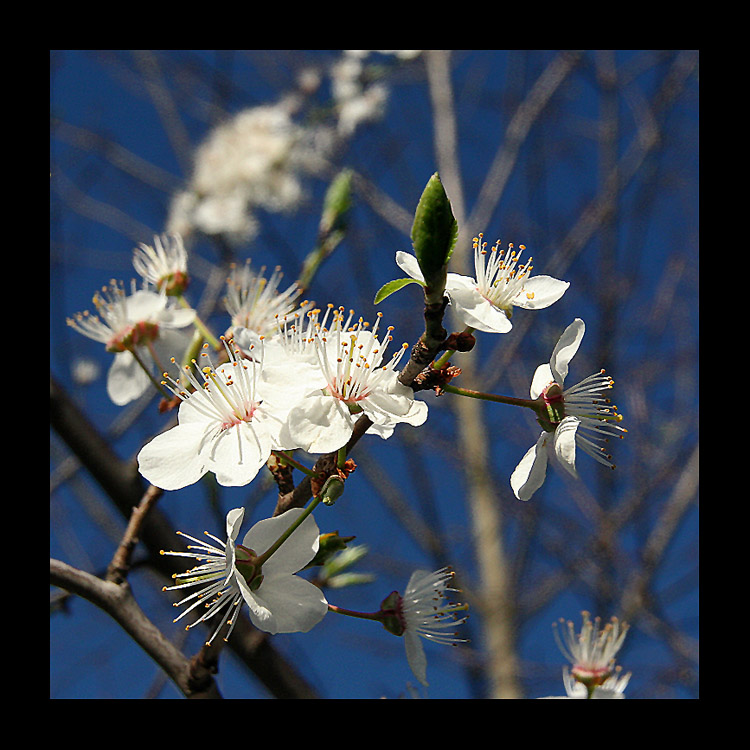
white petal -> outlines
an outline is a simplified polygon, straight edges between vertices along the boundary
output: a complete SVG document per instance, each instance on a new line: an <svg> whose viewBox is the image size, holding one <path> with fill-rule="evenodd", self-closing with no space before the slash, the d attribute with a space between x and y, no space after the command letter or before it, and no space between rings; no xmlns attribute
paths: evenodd
<svg viewBox="0 0 750 750"><path fill-rule="evenodd" d="M568 365L578 349L585 332L585 324L580 318L576 318L565 330L558 341L553 351L550 361L550 365L553 375L555 381L562 386L568 373Z"/></svg>
<svg viewBox="0 0 750 750"><path fill-rule="evenodd" d="M506 333L511 330L512 325L505 312L495 307L479 293L475 286L461 283L446 287L446 292L459 319L465 324L483 332L496 333Z"/></svg>
<svg viewBox="0 0 750 750"><path fill-rule="evenodd" d="M428 408L425 402L415 400L413 390L398 381L398 373L395 371L383 372L383 377L373 382L372 392L360 402L364 412L375 424L387 425L404 422L416 426L423 424L427 417Z"/></svg>
<svg viewBox="0 0 750 750"><path fill-rule="evenodd" d="M536 310L548 307L560 299L571 284L548 276L542 275L531 277L524 285L522 289L513 301L513 305L526 309Z"/></svg>
<svg viewBox="0 0 750 750"><path fill-rule="evenodd" d="M245 602L248 606L250 618L255 627L265 632L273 634L278 632L275 618L268 604L251 591L241 574L235 571L234 574L234 579L242 595Z"/></svg>
<svg viewBox="0 0 750 750"><path fill-rule="evenodd" d="M551 436L548 432L542 432L536 444L529 449L517 466L511 476L510 483L516 497L524 501L528 500L542 485L546 477L548 442Z"/></svg>
<svg viewBox="0 0 750 750"><path fill-rule="evenodd" d="M407 630L404 634L407 661L414 675L423 686L427 687L428 683L426 677L426 658L423 646L420 638L415 632Z"/></svg>
<svg viewBox="0 0 750 750"><path fill-rule="evenodd" d="M303 578L291 575L270 578L265 574L266 566L264 566L264 579L255 596L267 605L273 615L274 629L267 632L276 633L307 632L321 621L328 611L328 604L321 589Z"/></svg>
<svg viewBox="0 0 750 750"><path fill-rule="evenodd" d="M279 435L279 443L284 450L300 448L310 453L326 453L336 450L345 445L351 435L353 422L345 406L337 399L329 395L319 393L310 396L302 403L290 411L288 418Z"/></svg>
<svg viewBox="0 0 750 750"><path fill-rule="evenodd" d="M228 539L234 542L237 538L244 516L244 508L238 508L228 511L226 518L226 531Z"/></svg>
<svg viewBox="0 0 750 750"><path fill-rule="evenodd" d="M262 426L243 422L221 432L203 451L206 456L206 467L215 473L217 482L223 486L243 486L251 482L269 458L273 444L268 433Z"/></svg>
<svg viewBox="0 0 750 750"><path fill-rule="evenodd" d="M207 471L206 461L199 454L200 445L203 438L204 430L202 425L195 423L184 425L179 425L157 436L145 446L138 455L139 472L152 484L164 490L177 490L192 484L199 480Z"/></svg>
<svg viewBox="0 0 750 750"><path fill-rule="evenodd" d="M533 400L539 397L539 396L548 385L554 381L550 365L545 363L537 367L537 368L533 377L530 389L530 395Z"/></svg>
<svg viewBox="0 0 750 750"><path fill-rule="evenodd" d="M116 405L121 406L125 405L140 397L151 385L150 380L130 351L116 353L109 369L107 379L107 392L110 398ZM151 357L144 357L144 362L147 366L151 364Z"/></svg>
<svg viewBox="0 0 750 750"><path fill-rule="evenodd" d="M279 575L296 573L309 563L318 551L320 531L312 515L309 515L269 559L263 566L264 575L272 577ZM247 532L242 545L253 550L259 555L267 551L303 512L303 508L293 508L278 516L259 521Z"/></svg>
<svg viewBox="0 0 750 750"><path fill-rule="evenodd" d="M398 251L395 256L397 265L409 276L424 283L424 278L419 265L417 258L413 255L402 251Z"/></svg>
<svg viewBox="0 0 750 750"><path fill-rule="evenodd" d="M183 328L190 325L195 321L196 313L195 309L186 308L168 307L158 315L158 324L167 328L172 328L176 329Z"/></svg>
<svg viewBox="0 0 750 750"><path fill-rule="evenodd" d="M167 304L167 299L165 295L146 290L138 290L125 299L127 319L133 323L144 321L156 322L165 309Z"/></svg>
<svg viewBox="0 0 750 750"><path fill-rule="evenodd" d="M575 438L577 429L581 421L575 417L565 417L557 427L554 434L554 446L555 454L562 465L573 477L577 478L578 476L575 464L576 454L576 443Z"/></svg>

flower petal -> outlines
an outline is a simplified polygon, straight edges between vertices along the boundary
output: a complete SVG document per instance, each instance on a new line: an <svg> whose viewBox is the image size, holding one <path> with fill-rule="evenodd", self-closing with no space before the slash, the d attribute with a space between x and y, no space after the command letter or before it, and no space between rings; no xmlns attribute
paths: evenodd
<svg viewBox="0 0 750 750"><path fill-rule="evenodd" d="M266 632L275 633L307 632L320 622L328 611L328 603L321 589L305 579L292 575L270 578L266 573L263 582L256 593L256 599L265 604L273 615L272 629ZM266 568L265 564L263 568L265 574Z"/></svg>
<svg viewBox="0 0 750 750"><path fill-rule="evenodd" d="M585 324L580 318L576 318L565 330L558 341L554 349L550 359L550 365L555 381L562 386L568 373L568 365L578 349L585 332Z"/></svg>
<svg viewBox="0 0 750 750"><path fill-rule="evenodd" d="M398 251L395 257L397 265L412 278L424 283L424 277L419 266L417 258L413 255L402 251Z"/></svg>
<svg viewBox="0 0 750 750"><path fill-rule="evenodd" d="M291 410L288 417L279 434L279 446L284 450L300 448L310 453L326 453L336 450L347 443L352 431L352 420L346 407L337 399L329 395L319 393L309 396L300 404Z"/></svg>
<svg viewBox="0 0 750 750"><path fill-rule="evenodd" d="M530 395L532 399L537 399L547 386L554 381L551 368L547 363L538 366L533 377L530 389Z"/></svg>
<svg viewBox="0 0 750 750"><path fill-rule="evenodd" d="M164 490L177 490L197 482L207 472L207 464L199 452L204 433L203 425L195 423L183 425L178 425L154 438L138 454L139 471L148 482Z"/></svg>
<svg viewBox="0 0 750 750"><path fill-rule="evenodd" d="M215 473L217 482L223 486L243 486L251 482L268 459L270 455L273 445L270 435L260 424L241 422L222 431L204 450L207 468Z"/></svg>
<svg viewBox="0 0 750 750"><path fill-rule="evenodd" d="M115 354L107 375L107 392L111 400L118 406L123 406L140 397L150 387L150 380L131 352L126 351ZM143 363L151 364L150 355L145 354Z"/></svg>
<svg viewBox="0 0 750 750"><path fill-rule="evenodd" d="M405 644L407 661L414 675L423 686L428 687L429 685L426 678L426 658L423 645L419 636L413 631L408 630L404 632L404 640Z"/></svg>
<svg viewBox="0 0 750 750"><path fill-rule="evenodd" d="M581 420L575 417L565 417L557 427L554 434L554 446L555 454L561 464L573 477L578 478L575 462L576 456L576 432Z"/></svg>
<svg viewBox="0 0 750 750"><path fill-rule="evenodd" d="M473 284L459 283L455 281L446 286L446 292L457 315L464 324L484 332L495 333L506 333L511 330L512 325L505 312L495 307L486 299L482 296Z"/></svg>
<svg viewBox="0 0 750 750"><path fill-rule="evenodd" d="M560 299L571 284L546 275L532 276L525 284L513 301L513 305L525 309L535 310L548 307Z"/></svg>
<svg viewBox="0 0 750 750"><path fill-rule="evenodd" d="M536 444L529 449L517 466L511 476L510 483L516 497L521 500L526 501L541 487L546 477L548 442L551 436L548 432L542 432Z"/></svg>
<svg viewBox="0 0 750 750"><path fill-rule="evenodd" d="M280 575L296 573L309 563L318 551L320 531L312 515L308 515L302 523L267 561L263 566L264 576L273 578ZM250 548L260 555L269 549L303 512L302 508L293 508L278 516L259 521L247 533L243 541L243 546Z"/></svg>
<svg viewBox="0 0 750 750"><path fill-rule="evenodd" d="M235 570L234 573L234 580L242 595L245 602L248 606L250 618L255 627L261 630L272 634L278 632L275 618L273 613L267 603L251 591L242 575Z"/></svg>
<svg viewBox="0 0 750 750"><path fill-rule="evenodd" d="M428 409L426 402L415 400L413 389L398 382L398 373L395 371L383 372L383 377L373 382L372 390L361 403L364 412L375 424L386 425L403 422L416 426L423 424L427 417Z"/></svg>

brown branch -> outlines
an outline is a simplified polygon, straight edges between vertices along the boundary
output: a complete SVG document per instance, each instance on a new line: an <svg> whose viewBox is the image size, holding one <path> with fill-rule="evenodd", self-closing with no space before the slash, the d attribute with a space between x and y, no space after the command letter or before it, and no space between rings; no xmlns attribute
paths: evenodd
<svg viewBox="0 0 750 750"><path fill-rule="evenodd" d="M100 485L124 517L130 519L134 507L140 504L144 494L144 484L138 473L135 462L125 462L116 455L107 442L52 376L50 382L50 411L51 425ZM266 634L254 628L248 618L244 617L238 621L227 646L275 698L312 698L317 697L311 686L307 684L292 664L279 654ZM150 553L149 564L171 582L172 573L183 572L178 559L157 554L162 549L171 549L175 538L173 526L158 508L151 508L139 530L140 540Z"/></svg>
<svg viewBox="0 0 750 750"><path fill-rule="evenodd" d="M133 508L130 519L122 539L107 570L106 580L118 584L124 582L130 569L132 554L139 540L140 531L150 510L163 493L162 489L150 485L137 507Z"/></svg>
<svg viewBox="0 0 750 750"><path fill-rule="evenodd" d="M119 584L101 579L84 571L72 567L61 561L50 558L50 583L88 600L110 615L163 670L187 698L222 698L210 671L197 662L187 659L161 632L145 615L133 597L129 584L125 581Z"/></svg>

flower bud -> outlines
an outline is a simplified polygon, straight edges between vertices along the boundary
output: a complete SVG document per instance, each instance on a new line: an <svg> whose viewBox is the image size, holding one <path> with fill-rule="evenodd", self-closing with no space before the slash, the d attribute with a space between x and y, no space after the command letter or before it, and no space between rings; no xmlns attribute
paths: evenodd
<svg viewBox="0 0 750 750"><path fill-rule="evenodd" d="M458 225L453 215L450 202L437 173L434 173L428 182L423 192L415 212L411 235L415 255L426 284L425 297L428 304L439 303L442 299L446 281L447 265L457 239Z"/></svg>

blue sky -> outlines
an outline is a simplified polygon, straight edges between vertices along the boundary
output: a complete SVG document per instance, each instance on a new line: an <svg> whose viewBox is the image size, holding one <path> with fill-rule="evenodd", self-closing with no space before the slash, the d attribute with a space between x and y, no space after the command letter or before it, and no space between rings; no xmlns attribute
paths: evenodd
<svg viewBox="0 0 750 750"><path fill-rule="evenodd" d="M529 247L537 273L551 273L572 282L564 298L546 311L515 313L513 333L478 338L479 370L495 392L525 397L535 366L547 360L557 337L576 316L586 320L586 337L570 373L579 380L604 365L616 380L614 399L625 415L629 438L616 446L618 469L612 474L583 456L578 486L551 471L543 490L523 505L512 496L507 479L539 428L510 405L485 404L492 477L503 512L508 553L519 578L519 648L523 687L528 698L560 693L562 660L549 627L558 617L580 621L580 612L613 605L667 518L684 467L698 444L697 390L698 104L697 63L689 51L586 51L521 141L499 201L484 226L465 229ZM275 102L292 87L300 67L329 65L342 51L167 50L140 57L131 51L55 50L51 52L50 370L125 459L166 425L153 402L140 412L111 403L103 385L111 354L65 325L65 318L90 307L93 293L112 278L130 282L132 248L164 230L170 199L189 179L190 154L217 122L249 107ZM428 393L429 431L402 426L390 441L367 437L353 454L359 466L337 506L315 512L320 528L353 535L370 550L357 569L377 575L374 583L327 593L333 604L370 611L393 589L403 589L412 570L450 563L471 582L478 576L461 462L452 452L456 424L448 399ZM388 206L355 194L348 235L316 277L308 296L354 308L368 320L382 310L385 323L396 327L394 343L417 340L422 325L418 287L410 286L375 308L371 299L382 284L401 275L393 260L396 250L411 250L401 217L412 215L422 189L437 167L432 110L423 57L396 65L391 57L372 55L390 90L383 119L362 125L331 161L335 168L351 167L403 210L390 221L382 217ZM697 664L691 657L698 639L698 513L696 500L684 512L648 586L659 605L634 625L619 662L633 673L628 698L698 697ZM453 51L452 74L461 180L468 212L476 205L498 147L508 143L518 106L559 56L556 50ZM178 697L179 693L109 617L78 598L50 618L50 694L52 698ZM324 698L404 697L415 682L405 661L403 643L375 624L329 615L311 633L277 636L273 641ZM124 522L86 471L71 471L63 444L51 435L50 555L95 573L106 569ZM251 258L253 267L282 265L291 282L315 239L326 178L305 177L306 198L294 213L259 212L259 236L234 248L236 260ZM226 510L246 506L245 528L272 512L275 491L256 482L245 488L222 488L207 482L164 495L158 507L184 533L222 532ZM482 698L482 617L474 611L467 627L472 645L453 649L427 645L429 698ZM184 636L155 576L141 566L130 575L142 608L169 638ZM610 571L572 562L593 536L593 507L620 519ZM225 651L217 681L226 697L268 697L263 688ZM611 221L600 222L585 240L578 240L613 163L623 170ZM220 260L214 243L203 236L190 246L196 278L187 295L196 304L205 288L205 271ZM445 541L444 554L434 556L408 522L417 516ZM86 385L74 381L73 366L81 358L97 363L101 376ZM324 81L304 114L325 119L331 94ZM659 131L658 145L638 152L651 122ZM609 150L603 146L601 123L617 124ZM202 635L192 631L183 646L189 656L198 649ZM228 320L220 308L207 321L219 332ZM675 99L661 95L670 76L679 81ZM604 76L614 68L616 85L608 89ZM153 96L153 83L164 86L161 98Z"/></svg>

